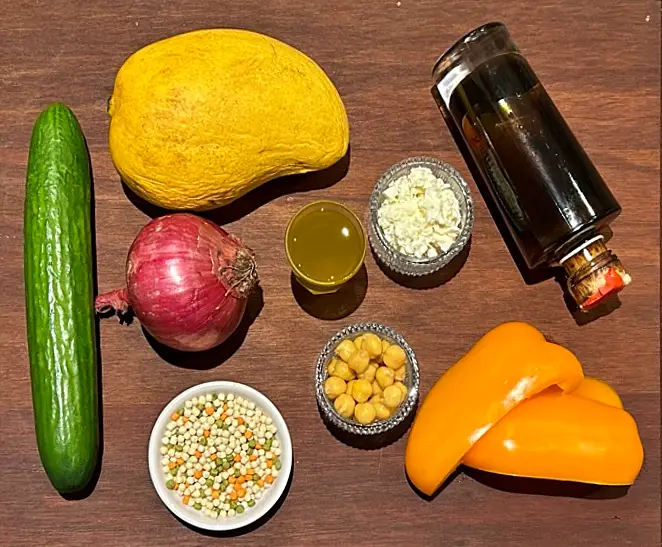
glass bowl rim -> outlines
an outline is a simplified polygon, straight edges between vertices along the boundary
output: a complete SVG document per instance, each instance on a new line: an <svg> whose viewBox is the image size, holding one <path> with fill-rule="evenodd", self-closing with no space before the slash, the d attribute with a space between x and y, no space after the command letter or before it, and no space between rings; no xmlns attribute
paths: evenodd
<svg viewBox="0 0 662 547"><path fill-rule="evenodd" d="M414 352L403 336L390 327L379 323L366 322L352 324L345 327L332 336L327 342L318 357L315 372L315 385L317 402L324 416L337 427L352 434L365 436L380 434L392 429L403 422L415 408L418 399L420 379L418 361ZM401 404L396 413L385 420L376 421L366 425L342 417L338 414L333 405L324 392L324 382L328 376L326 368L338 344L345 339L352 338L369 332L391 339L405 351L406 357L408 394Z"/></svg>
<svg viewBox="0 0 662 547"><path fill-rule="evenodd" d="M381 175L374 187L370 197L368 220L369 230L367 235L374 250L375 244L373 238L377 239L382 248L390 255L385 262L399 273L411 275L424 275L435 271L445 266L459 254L466 245L471 236L474 222L474 204L468 184L459 172L450 164L429 156L413 156L397 162ZM464 203L466 213L463 217L460 232L448 251L433 258L423 258L419 259L404 254L394 248L386 239L377 219L381 196L395 179L397 174L408 168L429 167L436 173L440 171L446 175L445 180L451 187L455 186L459 191L454 193L458 200ZM427 272L419 273L404 271L398 266L397 262L411 266L431 269Z"/></svg>

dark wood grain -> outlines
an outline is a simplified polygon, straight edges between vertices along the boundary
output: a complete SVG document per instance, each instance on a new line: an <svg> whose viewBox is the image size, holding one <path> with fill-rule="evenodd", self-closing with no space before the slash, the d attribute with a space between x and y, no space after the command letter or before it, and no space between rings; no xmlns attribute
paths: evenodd
<svg viewBox="0 0 662 547"><path fill-rule="evenodd" d="M0 399L3 411L0 421L0 543L4 545L95 546L201 545L221 540L226 545L527 546L658 546L660 541L659 268L660 2L648 0L435 1L402 0L311 2L296 0L214 2L17 0L0 5L0 246L2 253L0 328ZM264 302L243 341L224 363L199 369L167 362L147 343L138 324L124 326L111 319L102 323L104 465L96 489L86 500L66 501L53 491L41 468L34 440L25 335L22 275L22 210L25 169L31 127L38 111L52 101L65 101L76 111L89 141L95 180L99 288L104 291L122 284L125 251L148 217L127 199L108 155L106 103L117 69L130 53L149 42L184 31L209 26L247 27L289 42L317 60L338 86L349 112L352 136L351 162L346 177L330 187L303 191L307 184L257 199L245 216L230 215L230 228L257 251ZM419 291L393 283L368 256L365 297L350 317L321 321L302 308L293 294L282 242L287 219L305 202L322 196L347 202L362 215L375 179L394 162L410 155L430 154L455 164L469 180L469 174L429 94L429 72L436 57L462 33L490 19L503 19L624 207L614 227L613 248L633 275L634 283L621 295L622 306L602 319L579 326L568 312L556 282L525 285L482 201L477 196L475 234L464 268L445 286ZM348 322L373 319L396 327L417 351L422 367L422 393L487 330L501 322L514 319L528 321L577 353L588 374L601 377L616 387L638 423L646 452L645 469L625 497L599 500L516 492L462 473L432 502L421 501L406 482L403 470L404 439L376 452L351 449L332 436L319 419L312 388L313 360L329 336ZM290 493L278 513L252 533L222 540L202 536L180 524L164 509L150 483L145 457L151 426L163 405L183 388L212 378L249 382L278 404L292 431L296 460Z"/></svg>

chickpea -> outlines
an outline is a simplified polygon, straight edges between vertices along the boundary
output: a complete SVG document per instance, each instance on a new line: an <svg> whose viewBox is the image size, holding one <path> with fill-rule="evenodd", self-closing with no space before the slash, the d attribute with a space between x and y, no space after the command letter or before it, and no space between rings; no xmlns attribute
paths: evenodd
<svg viewBox="0 0 662 547"><path fill-rule="evenodd" d="M352 381L347 382L346 389L345 393L351 396L352 395L352 391L355 380L350 380Z"/></svg>
<svg viewBox="0 0 662 547"><path fill-rule="evenodd" d="M391 344L385 339L384 338L381 342L382 346L382 350L381 353L382 359L379 360L382 362L383 362L383 355Z"/></svg>
<svg viewBox="0 0 662 547"><path fill-rule="evenodd" d="M385 405L392 409L397 408L400 404L403 398L402 391L396 385L391 385L384 390L383 397L383 401Z"/></svg>
<svg viewBox="0 0 662 547"><path fill-rule="evenodd" d="M371 360L378 357L382 354L381 347L381 339L376 335L372 333L369 333L363 336L363 348L369 353Z"/></svg>
<svg viewBox="0 0 662 547"><path fill-rule="evenodd" d="M403 366L396 370L395 373L394 377L396 381L396 382L400 382L404 381L406 374L406 366L403 365Z"/></svg>
<svg viewBox="0 0 662 547"><path fill-rule="evenodd" d="M359 351L364 348L363 347L363 343L364 337L365 336L361 335L357 337L356 337L353 342L357 351Z"/></svg>
<svg viewBox="0 0 662 547"><path fill-rule="evenodd" d="M346 394L341 394L335 399L334 403L334 407L336 411L341 416L345 418L349 418L353 415L355 407L355 403L354 399L350 396Z"/></svg>
<svg viewBox="0 0 662 547"><path fill-rule="evenodd" d="M391 412L388 407L381 402L372 403L372 405L375 410L376 414L376 418L380 420L384 420L390 418Z"/></svg>
<svg viewBox="0 0 662 547"><path fill-rule="evenodd" d="M404 400L407 396L409 391L407 387L404 383L398 381L393 384L398 387L401 390L402 394L402 400Z"/></svg>
<svg viewBox="0 0 662 547"><path fill-rule="evenodd" d="M373 363L369 363L368 368L362 373L357 375L359 378L369 380L367 381L372 382L375 380L376 370L377 372L377 367L378 366Z"/></svg>
<svg viewBox="0 0 662 547"><path fill-rule="evenodd" d="M383 361L385 365L394 370L401 368L405 363L406 359L406 355L403 349L396 344L389 346L383 355Z"/></svg>
<svg viewBox="0 0 662 547"><path fill-rule="evenodd" d="M364 379L359 379L354 381L352 389L352 395L357 403L365 403L370 397L372 393L372 387L369 381Z"/></svg>
<svg viewBox="0 0 662 547"><path fill-rule="evenodd" d="M383 391L381 387L377 381L375 379L372 384L372 391L373 395L381 395Z"/></svg>
<svg viewBox="0 0 662 547"><path fill-rule="evenodd" d="M394 372L392 369L382 366L377 369L376 374L376 380L381 388L384 389L394 383Z"/></svg>
<svg viewBox="0 0 662 547"><path fill-rule="evenodd" d="M324 384L324 390L327 396L331 400L335 400L340 394L345 393L346 387L345 381L337 377L334 376L327 378Z"/></svg>
<svg viewBox="0 0 662 547"><path fill-rule="evenodd" d="M335 375L334 374L335 368L337 364L338 360L338 359L334 357L329 363L327 367L327 372L329 376Z"/></svg>
<svg viewBox="0 0 662 547"><path fill-rule="evenodd" d="M362 373L368 368L369 362L369 356L368 352L364 350L360 350L353 354L348 362L350 368L358 373Z"/></svg>
<svg viewBox="0 0 662 547"><path fill-rule="evenodd" d="M376 411L373 405L366 403L357 404L354 410L354 415L357 421L362 424L368 424L372 423L375 419L376 415Z"/></svg>
<svg viewBox="0 0 662 547"><path fill-rule="evenodd" d="M354 372L349 368L348 364L340 360L335 366L333 375L346 381L349 381L355 378Z"/></svg>
<svg viewBox="0 0 662 547"><path fill-rule="evenodd" d="M383 403L383 398L381 394L377 395L373 395L368 402L372 404Z"/></svg>
<svg viewBox="0 0 662 547"><path fill-rule="evenodd" d="M348 363L353 354L357 351L356 347L351 340L344 340L336 347L335 352L342 360Z"/></svg>

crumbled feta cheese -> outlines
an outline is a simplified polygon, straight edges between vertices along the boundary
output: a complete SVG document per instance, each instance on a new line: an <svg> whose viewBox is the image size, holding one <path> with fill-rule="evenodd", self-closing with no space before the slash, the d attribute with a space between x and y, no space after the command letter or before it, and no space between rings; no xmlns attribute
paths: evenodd
<svg viewBox="0 0 662 547"><path fill-rule="evenodd" d="M417 167L411 169L409 173L395 180L383 193L383 201L378 210L377 221L388 243L400 253L417 258L434 258L448 251L460 233L460 213L458 200L448 184L438 177L427 167Z"/></svg>

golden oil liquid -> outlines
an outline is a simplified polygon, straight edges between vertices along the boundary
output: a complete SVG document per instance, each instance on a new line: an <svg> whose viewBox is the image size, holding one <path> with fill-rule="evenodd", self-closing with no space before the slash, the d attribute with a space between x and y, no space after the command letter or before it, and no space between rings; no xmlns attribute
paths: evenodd
<svg viewBox="0 0 662 547"><path fill-rule="evenodd" d="M361 226L355 216L341 205L330 202L321 202L312 204L301 210L293 220L288 231L287 248L291 262L304 276L318 283L340 284L354 273L363 261L366 247L365 235Z"/></svg>

